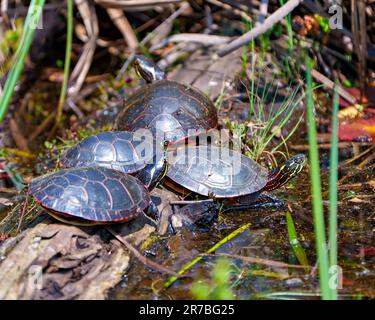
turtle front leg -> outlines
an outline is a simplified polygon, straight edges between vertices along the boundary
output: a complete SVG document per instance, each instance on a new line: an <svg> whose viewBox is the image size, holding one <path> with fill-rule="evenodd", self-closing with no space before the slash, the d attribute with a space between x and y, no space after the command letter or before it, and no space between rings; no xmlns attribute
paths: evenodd
<svg viewBox="0 0 375 320"><path fill-rule="evenodd" d="M272 208L278 209L283 207L285 205L285 201L279 198L271 193L265 191L260 194L256 197L252 196L244 197L240 199L234 204L229 203L225 204L224 211L233 210L253 209Z"/></svg>
<svg viewBox="0 0 375 320"><path fill-rule="evenodd" d="M211 226L213 221L217 216L219 209L218 204L214 202L210 199L196 201L188 202L190 201L174 202L174 205L185 204L182 208L175 208L175 213L169 217L169 225L171 233L176 233L176 229L183 227L187 227L191 230L195 230L197 228L202 231L203 230L207 230Z"/></svg>

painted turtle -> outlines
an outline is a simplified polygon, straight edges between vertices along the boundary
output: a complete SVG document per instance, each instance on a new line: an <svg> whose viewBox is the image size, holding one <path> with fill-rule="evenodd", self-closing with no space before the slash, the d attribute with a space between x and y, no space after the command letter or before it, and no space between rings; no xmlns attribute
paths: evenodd
<svg viewBox="0 0 375 320"><path fill-rule="evenodd" d="M29 192L43 208L45 208L50 215L59 220L68 223L78 225L91 225L112 223L119 222L125 222L136 218L140 213L144 212L153 217L157 214L157 209L151 200L149 192L140 180L134 177L113 169L102 167L81 167L79 168L63 169L59 171L41 176L32 180L29 186Z"/></svg>
<svg viewBox="0 0 375 320"><path fill-rule="evenodd" d="M166 74L153 63L142 56L136 56L134 62L134 66L138 75L144 78L148 84L147 84L134 93L130 98L125 101L123 108L118 115L115 121L114 128L116 130L135 131L140 128L147 128L151 130L154 135L158 134L162 137L171 142L179 141L191 135L195 135L217 127L218 122L217 115L217 111L211 100L203 93L197 89L190 86L166 79Z"/></svg>
<svg viewBox="0 0 375 320"><path fill-rule="evenodd" d="M135 175L148 189L152 189L155 185L165 174L165 153L161 146L156 145L151 133L140 130L136 132L116 131L104 132L87 137L79 143L65 151L60 158L60 163L63 168L70 168L96 166L111 168L127 174ZM164 149L168 144L164 141Z"/></svg>
<svg viewBox="0 0 375 320"><path fill-rule="evenodd" d="M246 207L254 207L279 205L282 201L267 192L278 188L285 184L302 170L306 159L305 155L301 154L296 155L289 159L284 163L270 172L251 159L237 152L225 148L200 146L191 146L186 148L183 152L178 153L173 162L170 166L164 184L183 194L188 194L192 192L205 196L210 196L216 199L223 199L223 203L227 205ZM260 203L257 202L258 198L263 198Z"/></svg>

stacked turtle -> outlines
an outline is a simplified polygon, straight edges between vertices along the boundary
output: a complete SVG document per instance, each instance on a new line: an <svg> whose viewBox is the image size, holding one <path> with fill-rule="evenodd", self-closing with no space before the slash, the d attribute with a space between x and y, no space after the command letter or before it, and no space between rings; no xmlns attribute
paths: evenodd
<svg viewBox="0 0 375 320"><path fill-rule="evenodd" d="M115 121L114 131L100 133L89 137L65 152L61 157L62 170L39 177L31 181L29 191L40 204L54 217L68 223L86 225L128 221L135 218L143 212L157 219L158 215L156 206L152 203L149 192L162 181L173 190L182 193L194 193L204 196L213 196L229 206L254 207L280 204L280 200L267 192L282 186L302 170L305 160L305 155L296 155L269 173L254 161L237 152L215 146L210 147L177 145L173 151L168 151L168 143L175 144L193 135L201 134L217 127L218 122L216 109L210 99L197 89L174 81L166 80L165 74L152 62L141 56L136 56L134 64L136 72L146 80L147 84L132 95L125 103ZM173 163L169 163L168 159L172 153L177 154ZM260 203L256 201L259 197L267 198Z"/></svg>

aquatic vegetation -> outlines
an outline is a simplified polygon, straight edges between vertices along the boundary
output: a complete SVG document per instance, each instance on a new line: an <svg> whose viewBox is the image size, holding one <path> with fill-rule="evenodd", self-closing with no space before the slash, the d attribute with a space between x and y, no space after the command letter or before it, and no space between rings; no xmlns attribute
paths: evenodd
<svg viewBox="0 0 375 320"><path fill-rule="evenodd" d="M223 258L219 258L214 265L211 272L211 278L209 281L205 280L196 280L191 286L191 292L194 299L201 300L229 300L234 299L234 295L231 288L231 283L230 279L232 270L230 260Z"/></svg>

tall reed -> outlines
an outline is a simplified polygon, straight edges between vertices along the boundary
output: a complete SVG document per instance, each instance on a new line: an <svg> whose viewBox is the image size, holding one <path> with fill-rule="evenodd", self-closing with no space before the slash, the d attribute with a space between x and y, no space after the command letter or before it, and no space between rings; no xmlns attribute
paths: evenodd
<svg viewBox="0 0 375 320"><path fill-rule="evenodd" d="M67 0L67 26L66 49L65 53L64 72L64 77L61 89L58 105L56 120L56 125L60 125L63 110L69 77L70 66L71 52L72 48L73 26L73 0Z"/></svg>
<svg viewBox="0 0 375 320"><path fill-rule="evenodd" d="M322 299L327 300L331 298L331 294L329 286L329 265L326 242L325 227L322 199L320 174L319 157L317 142L317 135L313 97L313 89L311 71L311 61L309 57L306 57L305 61L306 67L306 74L307 90L306 94L307 98L307 110L308 130L309 152L310 171L311 179L312 207L313 211L315 238L319 269L319 277Z"/></svg>
<svg viewBox="0 0 375 320"><path fill-rule="evenodd" d="M331 128L332 132L331 137L330 160L329 185L329 257L330 271L334 271L338 272L337 267L337 194L338 170L337 172L338 164L338 120L339 98L338 92L335 86L334 91L334 95L332 111L332 117ZM330 286L331 294L331 299L337 300L337 288Z"/></svg>
<svg viewBox="0 0 375 320"><path fill-rule="evenodd" d="M0 97L0 123L4 118L15 89L16 84L19 79L23 69L25 60L30 48L34 34L36 28L37 28L42 12L45 0L32 0L30 4L24 26L24 30L22 36L19 47L18 47L13 60L13 65L10 70L4 88L2 95Z"/></svg>

